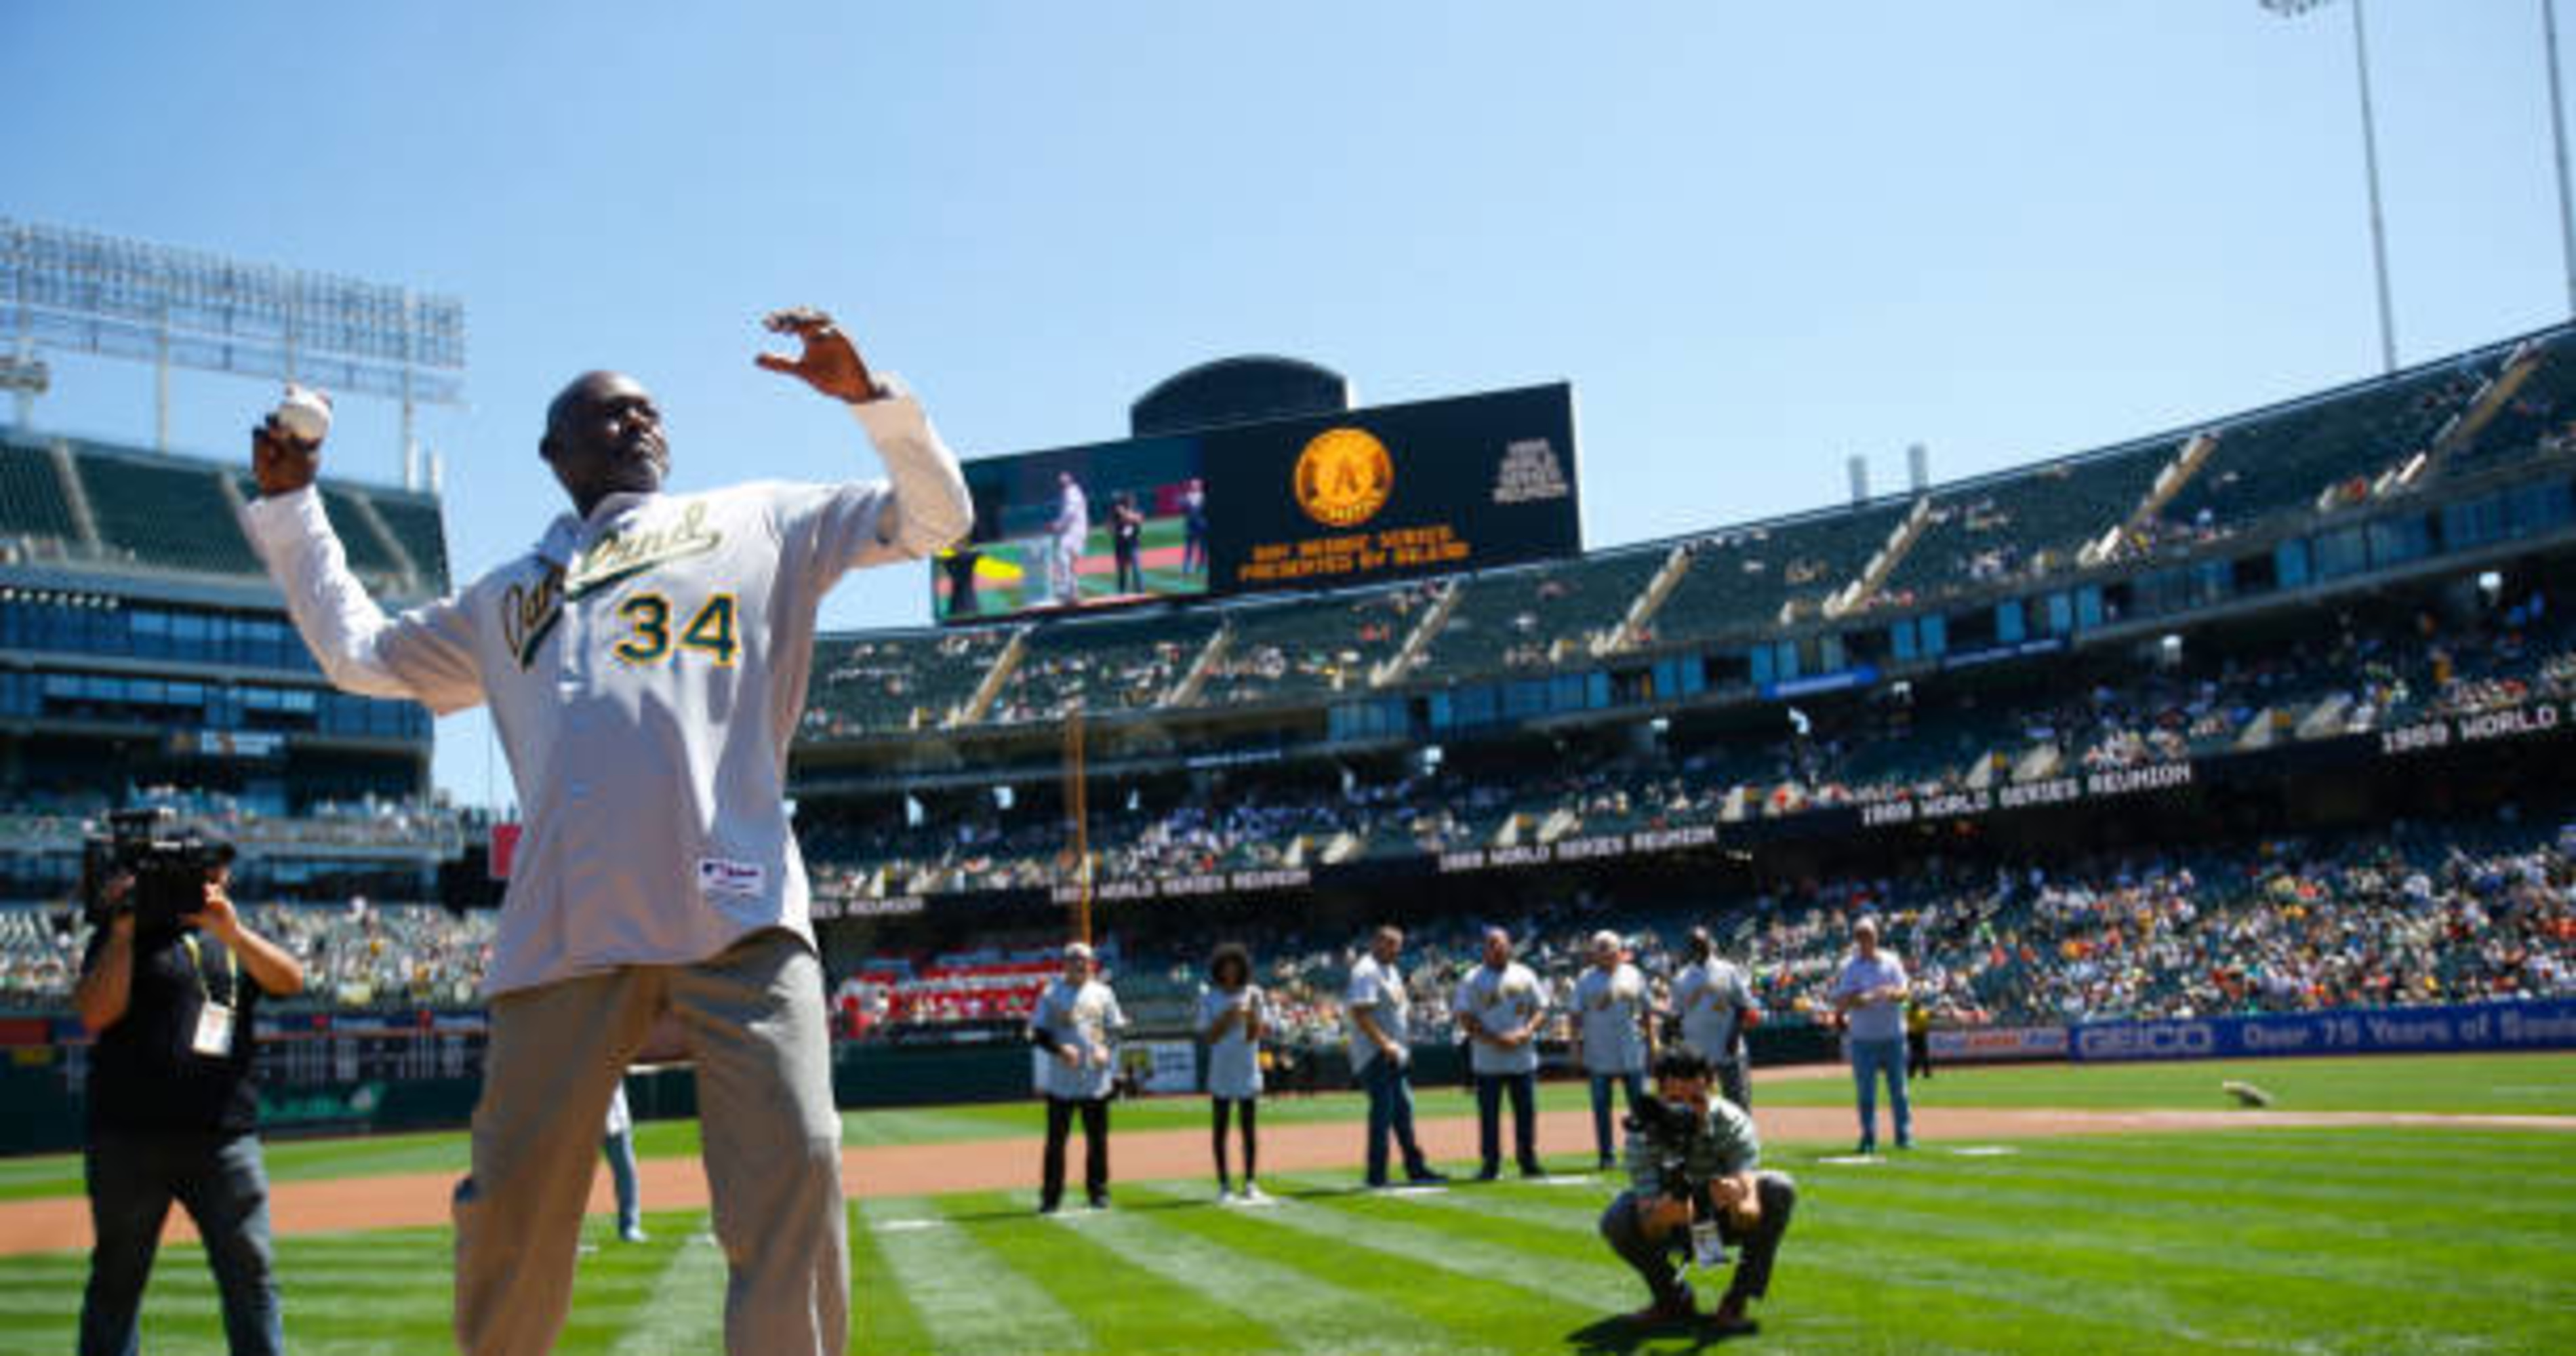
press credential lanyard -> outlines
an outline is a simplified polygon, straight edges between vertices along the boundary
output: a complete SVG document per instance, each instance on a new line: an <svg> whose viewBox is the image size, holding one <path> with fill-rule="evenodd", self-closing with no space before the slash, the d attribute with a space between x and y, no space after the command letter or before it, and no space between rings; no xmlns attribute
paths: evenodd
<svg viewBox="0 0 2576 1356"><path fill-rule="evenodd" d="M198 938L192 933L182 937L182 942L191 960L191 974L200 998L197 1021L190 1048L197 1055L217 1059L228 1058L232 1052L235 1035L235 1009L228 1003L216 1003L208 990ZM224 954L227 970L227 998L236 998L239 991L238 962L232 951L225 947Z"/></svg>

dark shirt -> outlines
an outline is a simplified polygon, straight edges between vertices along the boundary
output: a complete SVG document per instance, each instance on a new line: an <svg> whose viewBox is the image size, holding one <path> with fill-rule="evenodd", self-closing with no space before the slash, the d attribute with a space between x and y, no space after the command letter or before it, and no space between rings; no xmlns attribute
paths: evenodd
<svg viewBox="0 0 2576 1356"><path fill-rule="evenodd" d="M256 1127L257 1106L252 1074L255 1014L262 992L218 939L186 929L136 935L129 1004L123 1016L96 1037L85 1086L89 1132L186 1131L247 1133ZM201 1004L208 999L235 1007L231 1053L219 1059L193 1051ZM85 974L96 964L110 934L102 928L92 936L82 969ZM193 962L188 939L196 939Z"/></svg>

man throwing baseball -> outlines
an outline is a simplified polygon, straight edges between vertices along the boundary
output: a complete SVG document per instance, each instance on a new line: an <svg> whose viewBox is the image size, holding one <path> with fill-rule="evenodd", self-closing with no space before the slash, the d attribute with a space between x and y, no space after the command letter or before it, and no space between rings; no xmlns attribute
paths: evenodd
<svg viewBox="0 0 2576 1356"><path fill-rule="evenodd" d="M319 445L294 441L273 421L253 434L260 493L243 518L304 639L333 684L355 693L416 700L443 714L488 702L526 820L485 983L492 1027L467 1179L456 1190L455 1338L473 1356L547 1352L566 1316L592 1159L613 1088L659 1012L671 1011L694 1048L715 1230L729 1263L725 1342L732 1353L840 1353L847 1347L849 1267L823 996L803 864L783 811L786 750L804 700L817 606L849 569L926 557L964 537L972 512L957 464L909 393L873 376L847 337L820 311L773 314L768 328L801 341L798 357L761 353L757 362L847 404L884 459L888 481L818 486L764 482L687 495L662 492L669 461L659 408L633 378L601 371L579 376L552 401L539 451L572 501L532 548L455 594L388 619L352 577L316 490Z"/></svg>

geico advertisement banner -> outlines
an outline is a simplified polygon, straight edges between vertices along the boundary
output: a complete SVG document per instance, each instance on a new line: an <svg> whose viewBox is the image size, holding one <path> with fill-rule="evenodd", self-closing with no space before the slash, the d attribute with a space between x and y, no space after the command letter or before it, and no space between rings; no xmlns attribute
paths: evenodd
<svg viewBox="0 0 2576 1356"><path fill-rule="evenodd" d="M2078 1061L2097 1062L2359 1054L2561 1049L2576 1048L2576 997L2530 1001L2500 1001L2458 1006L2340 1010L2327 1012L2081 1024L2075 1030L2071 1055Z"/></svg>

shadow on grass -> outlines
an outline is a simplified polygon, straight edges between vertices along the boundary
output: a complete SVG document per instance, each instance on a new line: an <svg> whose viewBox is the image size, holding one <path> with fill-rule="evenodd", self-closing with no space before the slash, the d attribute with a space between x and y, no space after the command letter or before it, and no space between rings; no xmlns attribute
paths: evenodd
<svg viewBox="0 0 2576 1356"><path fill-rule="evenodd" d="M1740 1338L1758 1335L1759 1323L1740 1329L1722 1329L1710 1323L1648 1323L1617 1315L1567 1333L1566 1348L1583 1356L1633 1356L1648 1352L1653 1356L1700 1351Z"/></svg>
<svg viewBox="0 0 2576 1356"><path fill-rule="evenodd" d="M1130 1203L1118 1202L1107 1212L1094 1212L1083 1206L1069 1203L1057 1216L1042 1216L1034 1204L951 1214L945 1217L951 1224L968 1225L1013 1221L1037 1221L1050 1218L1072 1222L1096 1213L1119 1214L1149 1214L1174 1211L1218 1209L1215 1201L1165 1198Z"/></svg>

